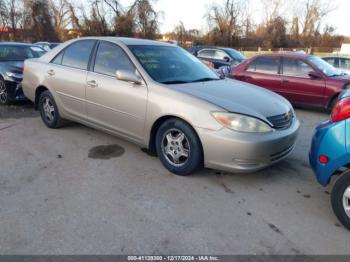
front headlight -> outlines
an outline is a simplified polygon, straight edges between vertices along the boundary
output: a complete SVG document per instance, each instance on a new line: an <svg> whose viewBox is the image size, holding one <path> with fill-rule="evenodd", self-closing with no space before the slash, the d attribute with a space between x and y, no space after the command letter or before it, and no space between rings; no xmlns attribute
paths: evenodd
<svg viewBox="0 0 350 262"><path fill-rule="evenodd" d="M266 133L273 132L273 129L266 123L256 118L238 114L221 112L213 112L212 114L215 119L220 123L226 127L235 131L241 132L254 133Z"/></svg>
<svg viewBox="0 0 350 262"><path fill-rule="evenodd" d="M18 74L11 72L6 72L6 74L8 77L21 78L22 78L22 74Z"/></svg>

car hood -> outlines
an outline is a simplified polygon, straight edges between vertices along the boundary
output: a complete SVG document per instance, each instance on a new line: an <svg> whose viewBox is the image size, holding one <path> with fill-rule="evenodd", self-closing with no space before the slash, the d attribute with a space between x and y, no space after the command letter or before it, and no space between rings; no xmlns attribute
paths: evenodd
<svg viewBox="0 0 350 262"><path fill-rule="evenodd" d="M3 61L5 62L0 62L0 66L1 66L7 69L6 70L13 72L22 72L23 70L24 65L24 61Z"/></svg>
<svg viewBox="0 0 350 262"><path fill-rule="evenodd" d="M242 114L256 117L264 120L268 117L285 114L290 111L292 107L288 101L275 93L256 86L235 80L226 79L215 81L175 85L171 86L178 91L199 98L216 105L224 109L229 112Z"/></svg>
<svg viewBox="0 0 350 262"><path fill-rule="evenodd" d="M346 74L345 75L335 76L330 77L335 80L347 82L350 81L350 75ZM340 71L342 71L341 69Z"/></svg>

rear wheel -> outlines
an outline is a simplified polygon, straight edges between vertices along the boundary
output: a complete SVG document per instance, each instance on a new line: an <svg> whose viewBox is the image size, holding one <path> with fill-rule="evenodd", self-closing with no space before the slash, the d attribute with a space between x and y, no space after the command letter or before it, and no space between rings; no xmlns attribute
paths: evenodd
<svg viewBox="0 0 350 262"><path fill-rule="evenodd" d="M4 80L2 79L0 79L0 103L6 105L10 103L8 95L8 91Z"/></svg>
<svg viewBox="0 0 350 262"><path fill-rule="evenodd" d="M65 122L60 116L57 106L54 99L52 95L49 91L45 91L40 95L39 102L39 110L43 121L47 127L55 129L59 128L63 126Z"/></svg>
<svg viewBox="0 0 350 262"><path fill-rule="evenodd" d="M346 171L338 180L333 188L331 200L333 209L337 217L342 224L349 230L350 230L350 171Z"/></svg>
<svg viewBox="0 0 350 262"><path fill-rule="evenodd" d="M203 156L201 143L197 135L191 126L179 119L173 118L175 119L170 119L163 123L158 130L156 137L156 147L158 156L165 167L171 172L177 175L184 176L191 175L196 171L203 167Z"/></svg>

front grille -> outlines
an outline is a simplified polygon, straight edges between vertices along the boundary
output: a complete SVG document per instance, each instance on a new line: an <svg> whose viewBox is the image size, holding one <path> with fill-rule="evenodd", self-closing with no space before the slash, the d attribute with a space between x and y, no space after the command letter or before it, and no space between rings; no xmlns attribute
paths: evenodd
<svg viewBox="0 0 350 262"><path fill-rule="evenodd" d="M278 130L283 130L288 129L292 125L294 118L294 114L292 110L291 109L288 113L280 115L269 117L266 119L274 126L272 127Z"/></svg>
<svg viewBox="0 0 350 262"><path fill-rule="evenodd" d="M271 162L275 162L280 160L284 158L290 154L293 150L294 149L294 145L293 145L288 148L280 152L270 155L270 160Z"/></svg>

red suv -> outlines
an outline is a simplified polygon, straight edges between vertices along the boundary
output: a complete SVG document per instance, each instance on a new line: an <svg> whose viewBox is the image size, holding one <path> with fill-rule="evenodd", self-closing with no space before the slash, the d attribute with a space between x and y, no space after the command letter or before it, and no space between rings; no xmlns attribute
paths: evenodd
<svg viewBox="0 0 350 262"><path fill-rule="evenodd" d="M339 94L350 86L350 77L340 72L322 59L318 57L299 53L274 53L276 54L260 55L249 59L232 69L231 76L236 79L242 81L266 88L283 96L295 105L305 105L324 108L331 109L336 101Z"/></svg>

